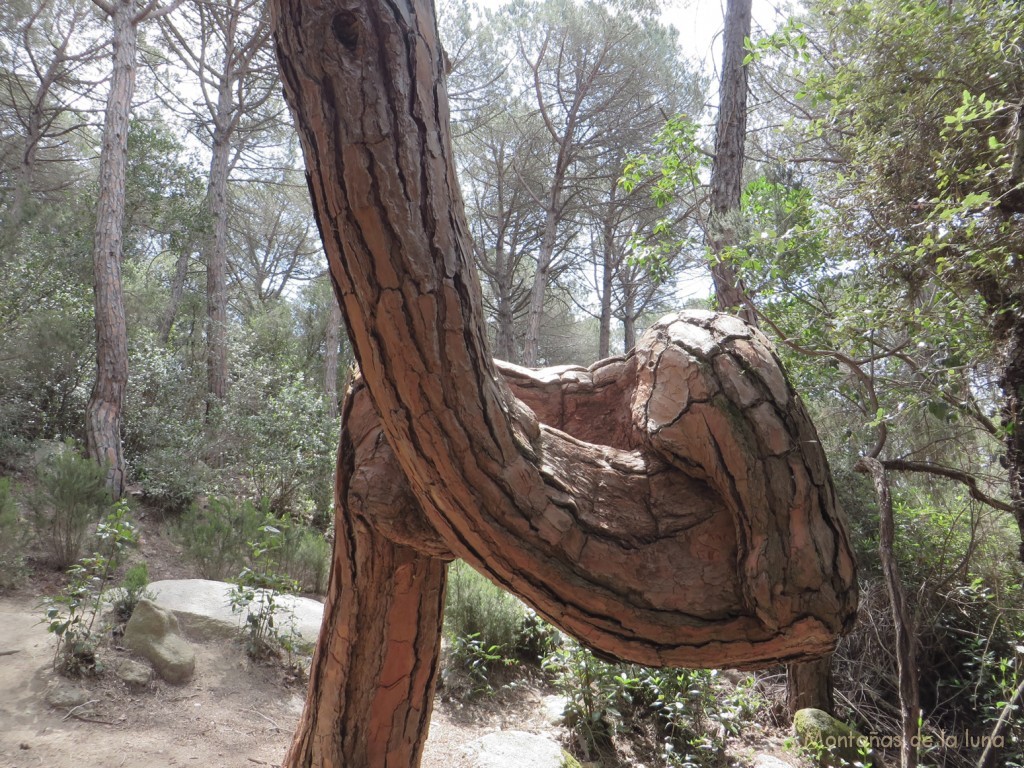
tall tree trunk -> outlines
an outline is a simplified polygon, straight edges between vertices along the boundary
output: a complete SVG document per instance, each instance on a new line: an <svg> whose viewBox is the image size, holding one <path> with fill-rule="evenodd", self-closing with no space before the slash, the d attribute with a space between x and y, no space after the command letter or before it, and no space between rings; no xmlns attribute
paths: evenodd
<svg viewBox="0 0 1024 768"><path fill-rule="evenodd" d="M340 306L332 292L328 308L325 345L324 386L325 398L328 405L328 415L332 420L338 418L338 372L342 325L343 320Z"/></svg>
<svg viewBox="0 0 1024 768"><path fill-rule="evenodd" d="M612 297L614 276L617 265L613 253L613 243L614 235L610 223L606 222L602 235L600 308L599 323L599 358L606 358L611 354L610 350L612 311ZM625 350L631 349L633 345L625 346Z"/></svg>
<svg viewBox="0 0 1024 768"><path fill-rule="evenodd" d="M280 68L302 141L316 214L360 368L396 466L396 481L369 485L390 492L403 476L427 531L433 531L446 549L518 595L555 624L607 654L645 664L748 667L827 653L852 620L856 603L855 567L823 454L806 414L762 335L734 318L706 313L667 318L646 334L634 354L587 369L529 372L511 365L499 372L489 353L470 240L452 164L441 53L431 4L425 0L348 4L333 0L271 0ZM403 743L409 700L421 697L408 675L377 677L353 666L353 656L320 650L324 668L313 682L288 766L341 766L342 755L357 755L347 766L388 765L391 758L364 745ZM436 628L378 624L403 612L375 608L360 613L359 633L380 632L377 653L399 635L407 651L395 668L429 667ZM381 571L347 566L352 582L332 600L356 604L403 588ZM429 536L385 537L439 560L445 556L421 549ZM355 539L344 542L335 570L360 557ZM423 607L429 578L412 585L407 604ZM319 711L338 726L308 733ZM317 738L334 740L316 755L303 745ZM387 699L385 681L398 679L402 696ZM412 766L418 747L395 751ZM324 685L328 681L355 680L340 692ZM427 610L418 607L403 613L418 623ZM381 531L378 515L360 515ZM400 527L415 517L401 513Z"/></svg>
<svg viewBox="0 0 1024 768"><path fill-rule="evenodd" d="M228 202L227 193L231 148L230 138L233 112L231 78L225 75L221 80L218 92L218 111L214 123L211 161L206 203L211 227L211 231L205 243L203 252L207 278L206 294L207 308L206 332L207 346L207 408L227 397L229 387L228 353L227 332L228 328L227 305L227 228Z"/></svg>
<svg viewBox="0 0 1024 768"><path fill-rule="evenodd" d="M512 362L519 362L516 350L514 326L514 312L512 298L512 288L516 279L510 268L505 250L504 233L498 238L495 248L495 280L499 293L495 301L496 311L495 355L500 359Z"/></svg>
<svg viewBox="0 0 1024 768"><path fill-rule="evenodd" d="M94 244L94 285L97 358L97 375L86 410L87 451L91 457L108 466L107 483L115 497L120 497L124 489L126 471L121 438L121 419L128 377L127 333L121 272L129 116L135 83L137 29L133 21L134 3L123 0L112 4L113 42L113 68L107 102L100 160L97 220Z"/></svg>
<svg viewBox="0 0 1024 768"><path fill-rule="evenodd" d="M753 316L746 304L744 290L735 267L727 258L728 249L738 243L737 229L741 198L747 123L747 69L743 62L746 55L744 44L751 31L751 0L727 0L723 39L723 55L720 81L714 157L710 183L710 204L711 212L708 236L710 250L714 259L711 269L718 309L735 313L753 323Z"/></svg>

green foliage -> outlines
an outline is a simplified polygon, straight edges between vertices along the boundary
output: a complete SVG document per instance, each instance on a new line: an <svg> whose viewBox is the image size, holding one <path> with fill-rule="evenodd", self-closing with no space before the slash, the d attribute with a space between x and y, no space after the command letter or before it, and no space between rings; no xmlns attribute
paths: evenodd
<svg viewBox="0 0 1024 768"><path fill-rule="evenodd" d="M279 567L299 584L302 590L319 594L325 594L327 587L331 557L331 545L321 533L287 516L276 520L274 524L281 532L280 546L276 554Z"/></svg>
<svg viewBox="0 0 1024 768"><path fill-rule="evenodd" d="M55 669L69 676L98 673L102 669L96 657L98 639L94 632L94 624L100 613L109 578L119 565L128 548L137 542L137 533L128 518L128 505L122 501L114 505L113 509L97 527L97 550L89 556L82 558L68 569L69 583L60 594L43 601L44 619L48 631L57 638L53 664Z"/></svg>
<svg viewBox="0 0 1024 768"><path fill-rule="evenodd" d="M266 516L249 545L249 565L243 568L235 580L230 595L230 604L234 612L245 612L246 649L250 656L262 659L278 657L283 650L290 660L299 647L298 638L293 625L293 616L282 608L278 599L281 594L296 594L299 590L299 583L281 572L278 558L284 544L284 535L271 516Z"/></svg>
<svg viewBox="0 0 1024 768"><path fill-rule="evenodd" d="M41 464L36 472L37 488L29 497L30 520L37 538L47 548L55 566L64 569L78 559L95 524L111 506L111 495L105 484L106 474L105 468L78 453L74 445L69 442Z"/></svg>
<svg viewBox="0 0 1024 768"><path fill-rule="evenodd" d="M555 631L511 594L493 584L462 561L455 561L449 566L444 625L444 630L449 642L448 669L457 671L469 678L471 693L492 692L500 671L516 666L520 662L537 663L551 646Z"/></svg>
<svg viewBox="0 0 1024 768"><path fill-rule="evenodd" d="M127 569L118 588L112 603L114 614L119 622L126 623L131 617L141 598L154 599L155 595L147 589L149 583L148 568L146 562L140 562Z"/></svg>
<svg viewBox="0 0 1024 768"><path fill-rule="evenodd" d="M248 500L241 500L222 497L210 497L204 506L193 505L175 526L175 532L185 551L185 555L195 564L202 578L220 580L239 573L247 564L252 551L251 541L255 540L269 513L269 507L265 501L258 507Z"/></svg>
<svg viewBox="0 0 1024 768"><path fill-rule="evenodd" d="M565 724L580 740L588 760L612 748L612 737L622 722L621 708L628 702L628 690L615 665L602 661L574 640L566 637L542 662L542 666L551 676L556 691L566 699L564 714Z"/></svg>
<svg viewBox="0 0 1024 768"><path fill-rule="evenodd" d="M23 550L25 542L25 532L12 491L12 486L10 478L0 478L0 591L14 586L21 580L24 570L24 559Z"/></svg>
<svg viewBox="0 0 1024 768"><path fill-rule="evenodd" d="M544 659L543 667L551 674L554 687L566 700L565 723L585 746L588 760L610 750L615 735L640 722L654 722L660 756L666 765L682 768L707 768L724 765L725 739L740 734L744 724L754 719L765 703L754 687L754 677L749 677L734 685L727 682L714 670L655 669L629 664L604 662L574 640L563 638L561 644Z"/></svg>

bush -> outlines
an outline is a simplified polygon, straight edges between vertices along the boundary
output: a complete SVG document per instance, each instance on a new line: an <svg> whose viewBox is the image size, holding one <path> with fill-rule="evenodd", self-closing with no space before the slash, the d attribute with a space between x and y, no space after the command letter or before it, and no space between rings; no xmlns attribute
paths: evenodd
<svg viewBox="0 0 1024 768"><path fill-rule="evenodd" d="M282 531L282 544L277 554L280 570L299 583L302 590L319 594L326 592L331 560L331 545L321 533L286 517L274 524Z"/></svg>
<svg viewBox="0 0 1024 768"><path fill-rule="evenodd" d="M94 526L111 506L112 498L106 486L106 470L95 462L84 457L69 443L45 460L37 470L37 490L29 496L30 519L37 538L48 549L56 568L66 568L79 559Z"/></svg>
<svg viewBox="0 0 1024 768"><path fill-rule="evenodd" d="M530 612L516 597L493 584L462 561L455 561L449 566L446 608L444 621L446 634L451 638L462 637L475 637L486 647L498 648L507 656L516 657L525 639L524 634Z"/></svg>
<svg viewBox="0 0 1024 768"><path fill-rule="evenodd" d="M140 600L144 598L152 599L156 596L147 589L149 583L148 566L144 561L129 568L126 572L117 590L117 594L112 603L114 614L119 623L126 623L131 617Z"/></svg>
<svg viewBox="0 0 1024 768"><path fill-rule="evenodd" d="M11 490L11 481L7 478L0 478L0 591L14 586L21 580L24 570L23 546L24 542L23 527Z"/></svg>
<svg viewBox="0 0 1024 768"><path fill-rule="evenodd" d="M71 676L99 673L102 669L96 657L97 639L94 629L95 621L99 617L108 581L118 566L129 547L137 542L137 533L127 518L127 503L121 500L97 527L97 550L92 555L82 558L68 570L69 581L62 593L43 602L45 623L48 631L57 638L53 666L62 673Z"/></svg>
<svg viewBox="0 0 1024 768"><path fill-rule="evenodd" d="M185 555L195 564L202 578L221 580L238 574L248 563L250 554L250 542L255 539L268 513L266 502L259 509L251 501L214 497L210 497L205 508L194 504L175 527L176 535L185 550Z"/></svg>
<svg viewBox="0 0 1024 768"><path fill-rule="evenodd" d="M463 562L457 560L449 566L444 628L449 644L446 670L462 674L468 679L471 694L493 691L495 673L523 662L538 663L557 633L514 596L496 586Z"/></svg>

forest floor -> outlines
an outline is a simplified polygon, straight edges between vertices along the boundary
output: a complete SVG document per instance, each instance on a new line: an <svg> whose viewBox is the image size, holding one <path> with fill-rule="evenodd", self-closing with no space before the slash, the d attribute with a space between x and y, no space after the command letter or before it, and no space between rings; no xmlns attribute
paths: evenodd
<svg viewBox="0 0 1024 768"><path fill-rule="evenodd" d="M0 598L0 768L97 768L189 766L240 768L280 765L302 708L305 686L289 680L283 667L253 662L245 654L240 640L190 638L196 653L196 674L189 683L177 687L158 680L146 691L132 692L111 673L73 683L53 672L54 638L44 630L40 600L61 590L63 575L37 568L19 589ZM465 746L491 732L513 729L543 735L563 744L569 735L546 714L544 700L550 693L539 685L521 681L468 704L438 692L422 768L468 768L472 763ZM147 562L151 580L193 578L176 545L157 523L143 521L140 554ZM787 765L800 766L797 757L783 748L784 733L757 728L730 758L731 765L752 765L755 752L780 755ZM48 705L47 690L59 685L84 688L88 703L76 709ZM109 668L128 654L107 642L103 655ZM609 765L641 765L641 755L625 755Z"/></svg>

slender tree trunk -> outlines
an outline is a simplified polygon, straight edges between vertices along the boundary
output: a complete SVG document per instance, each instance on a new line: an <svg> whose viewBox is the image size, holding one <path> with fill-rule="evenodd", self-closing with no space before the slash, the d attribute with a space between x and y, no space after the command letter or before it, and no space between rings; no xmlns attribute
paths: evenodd
<svg viewBox="0 0 1024 768"><path fill-rule="evenodd" d="M544 313L544 305L549 279L549 274L555 247L559 222L559 203L560 193L556 190L552 195L552 202L546 213L545 227L538 253L527 312L527 324L524 343L523 364L529 367L535 367L539 364L540 354L540 334ZM557 175L553 185L561 185L562 181Z"/></svg>
<svg viewBox="0 0 1024 768"><path fill-rule="evenodd" d="M218 112L215 118L211 161L206 203L211 227L211 231L205 243L203 256L206 267L207 283L206 291L207 309L206 331L207 347L207 409L226 397L229 389L227 291L227 226L228 204L227 192L231 149L230 138L233 108L230 76L224 75L218 91Z"/></svg>
<svg viewBox="0 0 1024 768"><path fill-rule="evenodd" d="M600 312L599 321L599 358L606 358L611 354L610 350L612 311L612 297L614 277L616 266L613 254L613 235L611 225L605 225L602 238L601 267ZM627 350L631 349L632 345L624 347Z"/></svg>
<svg viewBox="0 0 1024 768"><path fill-rule="evenodd" d="M187 249L183 249L179 254L175 262L175 269L171 279L170 295L165 314L160 323L159 333L162 344L166 346L169 342L172 331L183 296L188 273L188 267L191 255Z"/></svg>
<svg viewBox="0 0 1024 768"><path fill-rule="evenodd" d="M137 29L133 22L134 2L119 1L113 4L113 68L107 102L100 161L96 232L94 241L95 319L97 346L97 375L86 410L86 433L89 456L108 466L107 484L117 498L123 494L126 470L121 441L121 418L128 378L127 334L121 272L129 116L135 83Z"/></svg>
<svg viewBox="0 0 1024 768"><path fill-rule="evenodd" d="M496 298L496 314L495 355L500 359L512 362L519 362L516 350L514 326L514 312L512 300L512 287L516 281L509 264L505 249L504 233L498 239L495 248L494 275L499 294Z"/></svg>
<svg viewBox="0 0 1024 768"><path fill-rule="evenodd" d="M710 183L710 199L711 215L708 236L710 250L714 258L711 271L718 306L721 311L734 312L753 323L753 317L746 305L744 290L735 267L727 259L728 248L738 244L737 230L742 188L747 118L747 69L743 62L746 55L744 43L751 34L751 0L727 0L723 40L723 54L716 128L715 150Z"/></svg>
<svg viewBox="0 0 1024 768"><path fill-rule="evenodd" d="M1000 382L1004 394L1003 421L1006 428L1005 446L1011 503L1020 533L1019 558L1024 562L1024 318L1013 323L1007 331L1003 355L1004 367Z"/></svg>
<svg viewBox="0 0 1024 768"><path fill-rule="evenodd" d="M325 396L328 406L328 414L332 420L338 418L338 372L342 325L343 320L340 306L332 291L328 307L328 313L325 344L324 387Z"/></svg>
<svg viewBox="0 0 1024 768"><path fill-rule="evenodd" d="M890 489L886 470L876 458L864 457L854 468L871 476L875 487L880 514L879 537L879 551L883 574L890 601L895 633L899 691L902 727L901 753L901 768L917 768L917 743L920 708L915 630L913 621L907 608L905 595L894 550L895 528Z"/></svg>
<svg viewBox="0 0 1024 768"><path fill-rule="evenodd" d="M636 322L639 314L636 308L636 299L637 289L635 283L630 280L627 275L620 282L623 292L622 315L624 349L629 350L636 346L637 340Z"/></svg>
<svg viewBox="0 0 1024 768"><path fill-rule="evenodd" d="M746 667L827 653L853 619L856 603L855 568L824 457L812 427L763 335L733 318L706 312L665 319L645 335L634 354L585 369L530 372L512 365L498 370L490 355L470 242L452 161L441 53L432 6L427 0L350 4L332 0L271 0L280 70L302 141L316 214L357 359L395 465L394 473L360 464L345 478L376 478L361 495L339 487L342 515L367 520L385 538L436 560L458 555L565 630L607 654L645 664ZM408 704L425 698L424 686L407 682L432 665L437 628L428 622L429 577L395 582L372 562L381 553L362 549L357 528L343 528L331 622L358 620L353 630L325 630L320 643L343 638L339 652L324 652L287 766L415 765L419 747L394 746L395 759L368 744L406 745L412 722L425 738L423 711ZM395 645L395 663L361 663L346 649L346 631L374 636L371 660ZM422 517L393 502L359 512L376 495L397 493L402 478ZM396 512L403 532L416 520L445 550L426 549L431 536L396 534L383 520ZM402 611L381 607L381 599L405 600ZM358 444L371 452L379 441L366 439Z"/></svg>

